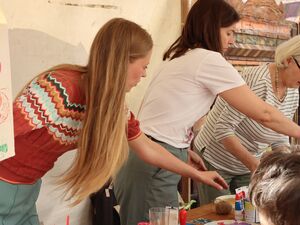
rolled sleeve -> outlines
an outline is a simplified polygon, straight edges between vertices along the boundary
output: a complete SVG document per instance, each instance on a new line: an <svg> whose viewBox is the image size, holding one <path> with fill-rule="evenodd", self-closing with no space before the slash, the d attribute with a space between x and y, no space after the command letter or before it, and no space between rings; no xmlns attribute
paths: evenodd
<svg viewBox="0 0 300 225"><path fill-rule="evenodd" d="M142 133L140 129L140 124L138 120L136 120L134 115L131 111L130 113L130 117L128 121L128 126L127 137L128 141L131 141L139 137L141 134Z"/></svg>

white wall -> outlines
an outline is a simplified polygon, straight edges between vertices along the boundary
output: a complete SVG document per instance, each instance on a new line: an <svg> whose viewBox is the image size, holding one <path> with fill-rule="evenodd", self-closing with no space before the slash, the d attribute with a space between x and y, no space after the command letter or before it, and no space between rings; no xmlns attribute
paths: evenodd
<svg viewBox="0 0 300 225"><path fill-rule="evenodd" d="M51 66L61 63L78 63L85 64L87 58L90 45L96 33L103 24L112 17L123 17L134 21L141 25L151 33L155 44L152 60L148 70L149 77L151 77L153 70L161 61L162 53L171 42L178 36L180 27L180 0L25 0L0 0L0 6L6 16L10 30L9 30L11 54L13 82L13 94L15 95L22 88L25 83L35 75ZM145 89L148 84L149 78L145 81L130 94L128 101L133 111L136 111ZM84 4L107 5L111 5L115 7L108 9L97 7L90 7L84 6ZM68 6L63 3L70 3L80 5L78 6Z"/></svg>
<svg viewBox="0 0 300 225"><path fill-rule="evenodd" d="M147 73L148 77L128 95L128 104L131 109L136 112L149 82L155 69L161 61L163 51L176 39L180 31L180 0L0 0L0 5L6 17L8 23L10 44L13 93L14 97L25 83L40 72L54 65L61 63L72 63L85 64L88 56L89 48L95 34L104 23L111 18L116 17L123 17L134 21L141 25L151 33L154 41L154 49L152 59ZM64 218L66 214L71 214L71 225L88 225L85 216L79 216L78 212L85 208L85 215L87 215L87 208L85 204L80 206L75 209L67 209L66 204L62 204L59 199L59 192L54 194L53 175L56 175L63 171L62 164L66 165L66 161L70 163L74 153L70 152L61 158L56 165L54 170L49 173L43 181L44 184L42 188L38 204L40 217L43 220L45 225L65 225Z"/></svg>

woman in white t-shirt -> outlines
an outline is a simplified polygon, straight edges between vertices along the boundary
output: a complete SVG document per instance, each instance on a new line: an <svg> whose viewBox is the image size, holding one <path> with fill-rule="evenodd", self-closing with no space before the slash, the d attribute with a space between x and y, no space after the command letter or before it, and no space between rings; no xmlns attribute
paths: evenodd
<svg viewBox="0 0 300 225"><path fill-rule="evenodd" d="M192 126L200 118L208 112L215 98L219 95L234 107L265 126L290 136L300 137L300 127L281 114L278 110L264 102L251 91L234 67L224 59L223 54L234 41L233 37L235 25L240 19L235 9L223 0L198 0L191 8L181 35L171 46L164 55L164 60L167 60L158 71L151 83L144 97L138 117L141 123L141 130L153 140L163 146L180 159L187 160L189 151L187 150L193 137ZM140 221L148 220L148 212L150 207L165 206L178 206L177 187L180 176L157 167L149 166L140 160L131 152L127 163L120 171L115 182L115 193L120 206L121 225L129 225L136 224Z"/></svg>

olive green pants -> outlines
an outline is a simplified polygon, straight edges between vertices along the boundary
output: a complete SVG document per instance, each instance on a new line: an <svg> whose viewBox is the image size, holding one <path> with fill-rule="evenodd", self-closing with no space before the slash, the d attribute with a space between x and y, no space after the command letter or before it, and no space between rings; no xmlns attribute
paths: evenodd
<svg viewBox="0 0 300 225"><path fill-rule="evenodd" d="M178 201L177 186L181 178L181 176L163 169L152 166L139 159L137 155L132 151L130 151L129 158L126 164L121 169L114 182L114 190L117 201L120 206L120 213L121 225L135 225L139 222L148 220L149 209L152 207L160 207L169 206L178 207ZM173 147L167 144L161 142L157 142L178 158L184 161L187 161L187 150L179 149Z"/></svg>
<svg viewBox="0 0 300 225"><path fill-rule="evenodd" d="M203 159L204 162L206 166L209 171L216 171L222 176L229 186L229 189L218 190L214 188L202 183L198 183L197 185L199 196L200 201L200 205L202 205L207 204L212 202L218 197L224 195L228 195L235 194L235 189L242 186L248 186L250 181L251 174L250 173L242 175L233 175L224 171L220 170L218 170L210 164L205 160Z"/></svg>
<svg viewBox="0 0 300 225"><path fill-rule="evenodd" d="M17 184L11 184L0 180L0 225L39 225L39 222L35 204L40 190L41 180L39 180L35 183L31 185Z"/></svg>

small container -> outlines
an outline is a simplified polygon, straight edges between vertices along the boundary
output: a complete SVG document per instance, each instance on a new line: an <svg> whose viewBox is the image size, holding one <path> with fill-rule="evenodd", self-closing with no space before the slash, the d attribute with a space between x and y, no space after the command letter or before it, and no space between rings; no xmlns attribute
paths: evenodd
<svg viewBox="0 0 300 225"><path fill-rule="evenodd" d="M178 224L178 208L174 207L170 207L168 206L166 207L154 207L149 209L149 218L150 224L160 224L169 225Z"/></svg>
<svg viewBox="0 0 300 225"><path fill-rule="evenodd" d="M236 194L235 199L235 219L239 221L244 221L244 208L243 201L240 195L238 194Z"/></svg>

